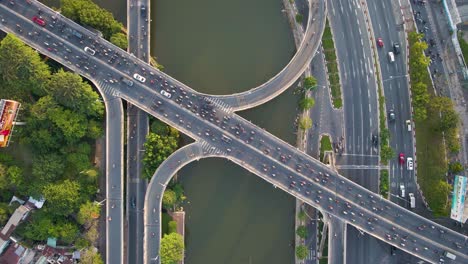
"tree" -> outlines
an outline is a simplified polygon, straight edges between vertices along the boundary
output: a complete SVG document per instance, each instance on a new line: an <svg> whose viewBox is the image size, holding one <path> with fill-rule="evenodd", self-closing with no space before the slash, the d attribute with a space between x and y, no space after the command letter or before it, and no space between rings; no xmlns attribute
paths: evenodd
<svg viewBox="0 0 468 264"><path fill-rule="evenodd" d="M71 144L75 143L86 135L86 131L87 123L86 116L71 111L67 109L62 111L58 110L53 111L49 117L52 122L60 129L63 134L64 138L66 142Z"/></svg>
<svg viewBox="0 0 468 264"><path fill-rule="evenodd" d="M306 247L307 246L302 245L298 245L296 248L296 257L301 260L304 260L308 255L308 251Z"/></svg>
<svg viewBox="0 0 468 264"><path fill-rule="evenodd" d="M128 44L127 35L119 32L114 34L110 37L110 42L117 46L118 47L126 51L128 46Z"/></svg>
<svg viewBox="0 0 468 264"><path fill-rule="evenodd" d="M66 72L62 69L52 75L47 84L49 94L61 105L62 105L66 108L89 117L101 117L104 111L104 107L98 94L92 90L92 87L87 83L82 80L81 76L71 72Z"/></svg>
<svg viewBox="0 0 468 264"><path fill-rule="evenodd" d="M313 76L308 76L310 77L305 77L303 82L303 86L305 90L312 90L316 88L317 88L317 81L315 77Z"/></svg>
<svg viewBox="0 0 468 264"><path fill-rule="evenodd" d="M66 181L55 183L51 183L45 186L43 190L44 197L47 201L47 211L53 215L62 216L68 216L78 208L81 201L82 200L80 194L81 187L78 183L68 180L64 180Z"/></svg>
<svg viewBox="0 0 468 264"><path fill-rule="evenodd" d="M300 225L302 226L300 226L296 229L296 233L300 238L305 239L306 239L306 238L308 234L308 232L306 226Z"/></svg>
<svg viewBox="0 0 468 264"><path fill-rule="evenodd" d="M161 246L160 250L161 262L163 264L173 264L178 262L183 259L184 250L184 246L183 237L176 233L171 233L164 236L161 240Z"/></svg>
<svg viewBox="0 0 468 264"><path fill-rule="evenodd" d="M85 264L102 264L104 263L101 257L96 248L92 247L91 247L82 251L81 254L80 263Z"/></svg>
<svg viewBox="0 0 468 264"><path fill-rule="evenodd" d="M103 33L104 38L109 39L111 35L120 31L124 27L121 23L115 20L111 12L101 8L94 3L90 0L61 0L61 10L63 15L81 24L89 26L95 28Z"/></svg>
<svg viewBox="0 0 468 264"><path fill-rule="evenodd" d="M299 105L302 110L308 110L314 106L315 105L315 101L314 98L309 97L305 97L300 100Z"/></svg>
<svg viewBox="0 0 468 264"><path fill-rule="evenodd" d="M0 163L0 190L4 190L8 188L9 186L9 181L7 177L7 169L8 169L5 165Z"/></svg>
<svg viewBox="0 0 468 264"><path fill-rule="evenodd" d="M7 222L10 216L10 212L7 203L0 203L0 226L2 226L3 227Z"/></svg>
<svg viewBox="0 0 468 264"><path fill-rule="evenodd" d="M34 182L40 182L42 186L42 184L52 183L60 178L64 172L65 167L63 157L56 154L51 154L47 155L38 155L33 158L32 174L36 180Z"/></svg>
<svg viewBox="0 0 468 264"><path fill-rule="evenodd" d="M92 139L96 139L100 138L103 134L103 131L101 123L96 121L96 120L91 119L88 123L87 133L86 136Z"/></svg>
<svg viewBox="0 0 468 264"><path fill-rule="evenodd" d="M307 117L301 117L299 121L299 125L300 129L305 130L310 129L312 126L312 122L311 118Z"/></svg>
<svg viewBox="0 0 468 264"><path fill-rule="evenodd" d="M149 133L146 140L144 144L145 151L143 159L144 168L145 172L144 177L150 179L156 170L159 165L171 154L176 150L178 138L173 136L161 136L157 134L153 133Z"/></svg>
<svg viewBox="0 0 468 264"><path fill-rule="evenodd" d="M80 205L80 208L77 215L77 222L82 225L85 225L86 227L90 226L92 222L96 221L96 219L98 219L100 215L100 207L98 204L88 201L86 201L86 202Z"/></svg>
<svg viewBox="0 0 468 264"><path fill-rule="evenodd" d="M0 85L0 94L8 94L8 98L15 99L24 102L31 102L31 95L44 95L44 90L45 84L50 76L50 69L41 59L39 54L16 37L13 35L9 34L0 42L0 75L2 78L2 85Z"/></svg>
<svg viewBox="0 0 468 264"><path fill-rule="evenodd" d="M457 161L455 162L449 163L449 172L455 174L457 174L463 171L464 169L463 165L459 162Z"/></svg>
<svg viewBox="0 0 468 264"><path fill-rule="evenodd" d="M431 101L430 106L431 110L435 115L440 113L441 117L436 127L437 131L445 132L449 130L449 129L453 129L457 127L459 119L458 115L454 109L453 103L451 99L447 97L434 97Z"/></svg>
<svg viewBox="0 0 468 264"><path fill-rule="evenodd" d="M76 239L79 233L79 232L78 228L76 224L69 221L61 221L57 223L55 228L56 232L55 236L65 243L70 244Z"/></svg>
<svg viewBox="0 0 468 264"><path fill-rule="evenodd" d="M159 135L164 136L169 134L169 129L168 125L167 125L158 119L155 119L151 124L151 132L155 133Z"/></svg>
<svg viewBox="0 0 468 264"><path fill-rule="evenodd" d="M177 222L175 221L169 221L168 226L168 231L169 235L171 233L176 233L177 231Z"/></svg>
<svg viewBox="0 0 468 264"><path fill-rule="evenodd" d="M169 189L166 189L163 195L162 203L164 208L167 209L172 209L174 206L177 200L176 194L173 190Z"/></svg>
<svg viewBox="0 0 468 264"><path fill-rule="evenodd" d="M306 215L305 211L301 209L299 213L298 214L298 219L302 221L304 221L306 219Z"/></svg>
<svg viewBox="0 0 468 264"><path fill-rule="evenodd" d="M24 183L24 178L23 171L20 167L16 166L10 166L7 170L7 176L9 180L9 183L11 186L16 188L20 186Z"/></svg>
<svg viewBox="0 0 468 264"><path fill-rule="evenodd" d="M382 143L380 152L381 158L381 159L387 161L395 156L395 153L393 149L387 144L383 144Z"/></svg>
<svg viewBox="0 0 468 264"><path fill-rule="evenodd" d="M97 240L99 237L99 233L97 229L97 224L95 221L85 233L85 238L92 244L94 244Z"/></svg>

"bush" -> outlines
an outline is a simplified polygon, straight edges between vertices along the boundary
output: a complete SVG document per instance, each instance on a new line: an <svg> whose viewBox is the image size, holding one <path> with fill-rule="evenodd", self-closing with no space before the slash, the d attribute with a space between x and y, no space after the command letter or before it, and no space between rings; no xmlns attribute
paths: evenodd
<svg viewBox="0 0 468 264"><path fill-rule="evenodd" d="M379 187L380 189L380 193L383 197L387 198L388 197L389 185L389 174L388 170L381 170L380 173L380 183Z"/></svg>
<svg viewBox="0 0 468 264"><path fill-rule="evenodd" d="M171 233L177 233L177 222L175 221L170 221L168 224L168 231L169 235Z"/></svg>
<svg viewBox="0 0 468 264"><path fill-rule="evenodd" d="M305 239L307 238L308 232L307 227L302 225L300 226L296 229L296 233L300 238Z"/></svg>
<svg viewBox="0 0 468 264"><path fill-rule="evenodd" d="M296 14L295 19L296 17L296 22L301 23L302 23L303 19L303 16L300 14Z"/></svg>
<svg viewBox="0 0 468 264"><path fill-rule="evenodd" d="M296 257L301 260L304 260L308 255L308 250L305 245L300 245L296 247Z"/></svg>
<svg viewBox="0 0 468 264"><path fill-rule="evenodd" d="M301 117L299 121L299 125L300 129L305 130L306 130L312 127L312 122L311 118L307 117Z"/></svg>
<svg viewBox="0 0 468 264"><path fill-rule="evenodd" d="M457 174L463 171L464 169L463 165L460 162L456 161L457 162L453 162L449 164L449 172L453 174Z"/></svg>

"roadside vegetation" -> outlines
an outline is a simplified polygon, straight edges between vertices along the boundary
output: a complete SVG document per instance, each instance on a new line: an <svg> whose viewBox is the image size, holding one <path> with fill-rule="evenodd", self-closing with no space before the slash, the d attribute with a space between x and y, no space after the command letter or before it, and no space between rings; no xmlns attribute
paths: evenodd
<svg viewBox="0 0 468 264"><path fill-rule="evenodd" d="M380 193L384 198L388 198L389 190L389 171L385 169L380 171L380 182L379 187Z"/></svg>
<svg viewBox="0 0 468 264"><path fill-rule="evenodd" d="M320 161L322 161L323 163L324 155L325 151L331 151L333 150L331 140L329 136L328 135L324 135L321 137L320 144Z"/></svg>
<svg viewBox="0 0 468 264"><path fill-rule="evenodd" d="M446 153L454 153L458 152L460 148L460 144L457 138L458 130L458 116L453 108L453 104L449 98L436 96L433 92L433 88L427 68L429 64L429 59L423 53L427 46L422 40L423 35L415 32L409 32L410 56L409 60L412 96L416 126L417 159L418 181L426 199L435 216L446 216L450 208L450 201L449 197L451 189L451 185L447 183L446 176L448 168Z"/></svg>
<svg viewBox="0 0 468 264"><path fill-rule="evenodd" d="M336 108L342 108L342 100L340 79L339 75L337 57L332 34L331 29L329 25L328 19L327 18L325 29L322 38L322 45L324 50L327 69L331 92L333 106Z"/></svg>
<svg viewBox="0 0 468 264"><path fill-rule="evenodd" d="M466 63L467 59L468 61L468 44L463 37L463 31L459 31L458 34L458 40ZM462 82L462 85L464 89L468 88L468 83L466 82Z"/></svg>
<svg viewBox="0 0 468 264"><path fill-rule="evenodd" d="M114 19L112 13L100 7L90 0L61 0L61 13L66 17L71 19L81 25L88 26L100 31L105 39L110 41L115 45L125 50L127 49L128 43L126 34L123 33L123 24Z"/></svg>
<svg viewBox="0 0 468 264"><path fill-rule="evenodd" d="M61 11L64 16L71 19L81 25L90 27L101 32L104 38L123 50L127 50L128 44L126 30L122 23L118 22L113 16L112 13L100 7L90 0L61 0ZM164 67L156 61L155 57L150 57L150 64L162 71Z"/></svg>
<svg viewBox="0 0 468 264"><path fill-rule="evenodd" d="M76 74L59 69L50 68L48 61L13 35L7 35L0 43L0 97L19 101L22 105L18 120L26 123L15 127L12 140L8 148L0 150L0 225L4 224L18 204L14 203L11 207L7 204L13 195L25 200L30 196L36 199L45 198L44 206L31 214L29 218L16 229L15 236L23 240L25 244L43 243L49 237L57 237L59 245L73 245L80 250L96 245L98 236L97 221L100 215L100 206L94 202L98 197L98 180L100 173L93 163L95 141L104 134L102 127L104 108L99 96L86 81ZM92 259L100 259L99 254L84 250L82 254Z"/></svg>

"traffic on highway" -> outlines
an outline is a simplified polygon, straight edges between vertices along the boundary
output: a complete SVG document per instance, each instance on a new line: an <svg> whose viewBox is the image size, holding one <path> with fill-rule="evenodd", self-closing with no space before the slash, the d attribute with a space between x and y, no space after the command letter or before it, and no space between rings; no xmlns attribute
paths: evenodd
<svg viewBox="0 0 468 264"><path fill-rule="evenodd" d="M204 151L208 154L224 157L238 164L298 198L384 241L430 262L468 263L468 248L467 237L436 224L382 198L336 173L328 167L237 115L216 99L200 94L172 78L104 40L97 35L81 27L51 10L38 7L25 1L11 5L10 2L2 1L0 5L0 26L3 30L16 35L30 45L36 47L39 51L102 85L101 89L110 91L180 130L198 141L204 142ZM32 20L35 16L45 22L43 26ZM133 85L128 85L123 79L134 80ZM455 259L448 258L447 253L455 255ZM85 48L92 49L94 56L89 53Z"/></svg>

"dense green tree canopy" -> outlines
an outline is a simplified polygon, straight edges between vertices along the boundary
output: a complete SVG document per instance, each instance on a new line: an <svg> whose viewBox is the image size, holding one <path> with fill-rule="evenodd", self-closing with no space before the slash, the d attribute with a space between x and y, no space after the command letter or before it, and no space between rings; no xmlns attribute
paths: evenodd
<svg viewBox="0 0 468 264"><path fill-rule="evenodd" d="M110 42L124 50L127 50L128 44L127 35L120 32L113 34L110 38Z"/></svg>
<svg viewBox="0 0 468 264"><path fill-rule="evenodd" d="M82 200L80 194L80 185L76 182L67 180L57 183L50 183L44 187L43 192L44 196L47 201L47 208L50 209L49 212L58 215L65 216L69 215L77 209L79 205Z"/></svg>
<svg viewBox="0 0 468 264"><path fill-rule="evenodd" d="M300 100L299 105L302 110L307 110L311 108L315 105L315 101L314 98L309 97L305 97Z"/></svg>
<svg viewBox="0 0 468 264"><path fill-rule="evenodd" d="M71 72L66 72L61 69L57 73L53 74L47 83L48 91L54 98L57 103L72 111L91 117L99 117L103 115L104 108L99 96L88 83L84 82L80 76Z"/></svg>
<svg viewBox="0 0 468 264"><path fill-rule="evenodd" d="M302 245L298 245L297 247L296 245L296 256L298 259L303 260L308 256L308 251L306 246Z"/></svg>
<svg viewBox="0 0 468 264"><path fill-rule="evenodd" d="M160 250L161 262L163 264L174 264L183 259L184 249L184 244L183 237L176 233L172 233L164 236L161 240L161 246Z"/></svg>
<svg viewBox="0 0 468 264"><path fill-rule="evenodd" d="M49 183L58 180L62 175L64 171L65 167L64 161L63 157L57 154L49 154L47 155L36 155L33 160L32 170L32 174L34 178L35 178L37 182L42 182Z"/></svg>
<svg viewBox="0 0 468 264"><path fill-rule="evenodd" d="M161 136L157 134L153 133L148 133L147 140L144 145L145 151L143 161L145 168L145 177L151 178L154 173L159 165L171 154L176 150L178 138L173 136Z"/></svg>
<svg viewBox="0 0 468 264"><path fill-rule="evenodd" d="M100 213L100 209L99 205L93 202L88 201L80 205L80 208L77 217L77 222L82 225L89 226L90 226L92 222L99 218Z"/></svg>
<svg viewBox="0 0 468 264"><path fill-rule="evenodd" d="M50 76L50 72L49 68L41 59L38 53L23 43L17 38L9 33L0 43L0 76L2 80L0 83L0 94L8 94L8 98L15 99L23 102L27 102L31 101L31 93L38 95L44 95L44 90L45 84Z"/></svg>
<svg viewBox="0 0 468 264"><path fill-rule="evenodd" d="M300 238L305 239L307 237L308 233L306 226L300 225L302 226L300 226L296 229L296 233Z"/></svg>
<svg viewBox="0 0 468 264"><path fill-rule="evenodd" d="M173 190L169 189L166 189L163 195L163 198L162 203L164 208L169 209L173 208L177 200L176 194Z"/></svg>
<svg viewBox="0 0 468 264"><path fill-rule="evenodd" d="M315 77L314 76L304 77L303 85L305 90L312 90L316 88L317 86L317 81Z"/></svg>
<svg viewBox="0 0 468 264"><path fill-rule="evenodd" d="M108 39L114 34L121 31L123 25L119 22L115 20L112 14L108 11L98 6L90 0L61 0L61 10L63 15L83 25L87 25L102 32L104 37L104 38Z"/></svg>

